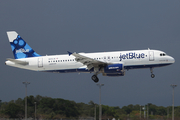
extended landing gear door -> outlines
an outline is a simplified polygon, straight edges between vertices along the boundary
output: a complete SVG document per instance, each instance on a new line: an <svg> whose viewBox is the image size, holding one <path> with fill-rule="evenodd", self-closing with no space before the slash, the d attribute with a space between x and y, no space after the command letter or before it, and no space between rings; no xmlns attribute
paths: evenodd
<svg viewBox="0 0 180 120"><path fill-rule="evenodd" d="M154 61L154 51L149 51L149 61Z"/></svg>
<svg viewBox="0 0 180 120"><path fill-rule="evenodd" d="M43 58L38 58L38 66L39 68L43 67Z"/></svg>

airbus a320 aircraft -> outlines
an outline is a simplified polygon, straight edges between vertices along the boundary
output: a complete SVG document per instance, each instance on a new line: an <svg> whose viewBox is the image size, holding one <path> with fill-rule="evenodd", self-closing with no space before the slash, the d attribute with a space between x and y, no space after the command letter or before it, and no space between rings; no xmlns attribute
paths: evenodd
<svg viewBox="0 0 180 120"><path fill-rule="evenodd" d="M60 55L42 56L36 53L15 31L9 31L7 33L12 50L15 59L8 58L5 64L11 66L29 70L46 72L61 73L70 73L74 72L81 73L93 73L95 74L91 77L94 82L98 82L99 80L97 76L98 74L102 73L103 76L123 76L125 75L125 71L132 69L147 68L149 68L151 72L151 77L154 78L155 76L153 73L153 68L158 67L166 66L174 63L175 61L173 57L167 55L165 52L157 50L149 50L151 49L143 50L120 51L108 52L86 53L75 53L68 52L68 54Z"/></svg>

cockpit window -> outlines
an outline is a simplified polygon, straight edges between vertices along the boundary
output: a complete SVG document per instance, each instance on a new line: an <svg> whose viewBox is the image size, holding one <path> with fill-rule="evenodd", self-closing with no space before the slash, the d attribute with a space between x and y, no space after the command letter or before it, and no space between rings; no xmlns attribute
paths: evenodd
<svg viewBox="0 0 180 120"><path fill-rule="evenodd" d="M160 53L160 56L166 56L166 54L164 53Z"/></svg>

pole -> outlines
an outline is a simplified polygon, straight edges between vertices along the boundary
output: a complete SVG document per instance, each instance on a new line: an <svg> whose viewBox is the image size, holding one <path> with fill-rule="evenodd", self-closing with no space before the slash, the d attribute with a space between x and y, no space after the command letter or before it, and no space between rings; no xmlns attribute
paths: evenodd
<svg viewBox="0 0 180 120"><path fill-rule="evenodd" d="M174 120L174 86L173 88L173 98L172 111L172 120Z"/></svg>
<svg viewBox="0 0 180 120"><path fill-rule="evenodd" d="M31 84L28 82L23 82L23 84L25 84L26 97L25 98L25 120L27 120L27 85Z"/></svg>
<svg viewBox="0 0 180 120"><path fill-rule="evenodd" d="M94 115L95 113L94 120L96 120L96 104L95 106L95 110L94 110L95 112Z"/></svg>
<svg viewBox="0 0 180 120"><path fill-rule="evenodd" d="M145 111L144 109L144 120L146 118Z"/></svg>
<svg viewBox="0 0 180 120"><path fill-rule="evenodd" d="M168 120L169 114L169 108L167 106L167 120Z"/></svg>
<svg viewBox="0 0 180 120"><path fill-rule="evenodd" d="M101 86L104 86L104 84L99 84L101 83L97 84L99 87L99 120L101 120L102 111L101 104Z"/></svg>
<svg viewBox="0 0 180 120"><path fill-rule="evenodd" d="M141 120L141 104L140 106L140 120Z"/></svg>
<svg viewBox="0 0 180 120"><path fill-rule="evenodd" d="M147 120L148 120L148 104L147 106Z"/></svg>
<svg viewBox="0 0 180 120"><path fill-rule="evenodd" d="M99 112L99 120L101 120L101 113L102 115L101 108L101 88L100 86L99 97L100 95L99 102L100 105L98 106L100 107Z"/></svg>
<svg viewBox="0 0 180 120"><path fill-rule="evenodd" d="M36 120L36 102L34 102L35 104L35 120Z"/></svg>
<svg viewBox="0 0 180 120"><path fill-rule="evenodd" d="M172 120L174 120L174 88L178 85L172 84L171 83L171 87L173 88L173 98L172 111Z"/></svg>
<svg viewBox="0 0 180 120"><path fill-rule="evenodd" d="M171 86L173 89L173 99L172 103L173 101L172 106L172 120L174 120L174 88L178 86L174 84L171 84Z"/></svg>
<svg viewBox="0 0 180 120"><path fill-rule="evenodd" d="M146 119L146 111L145 113L146 109L146 107L145 105L143 109L144 111L144 119Z"/></svg>

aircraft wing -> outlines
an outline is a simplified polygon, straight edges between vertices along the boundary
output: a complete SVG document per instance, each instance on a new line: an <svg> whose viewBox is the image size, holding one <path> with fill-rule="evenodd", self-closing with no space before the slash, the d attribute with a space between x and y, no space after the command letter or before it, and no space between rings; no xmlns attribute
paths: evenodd
<svg viewBox="0 0 180 120"><path fill-rule="evenodd" d="M107 65L107 63L105 62L101 62L103 61L96 60L92 58L87 57L83 55L76 53L72 53L68 51L70 57L70 55L73 55L74 56L76 61L79 62L80 62L85 65L87 66L88 70L92 69L94 67L99 67Z"/></svg>
<svg viewBox="0 0 180 120"><path fill-rule="evenodd" d="M15 59L7 58L7 60L12 62L16 64L24 65L28 65L29 63L28 62Z"/></svg>

